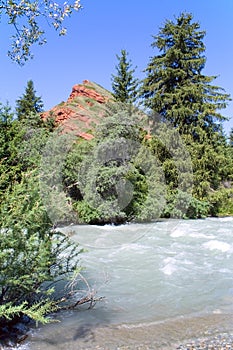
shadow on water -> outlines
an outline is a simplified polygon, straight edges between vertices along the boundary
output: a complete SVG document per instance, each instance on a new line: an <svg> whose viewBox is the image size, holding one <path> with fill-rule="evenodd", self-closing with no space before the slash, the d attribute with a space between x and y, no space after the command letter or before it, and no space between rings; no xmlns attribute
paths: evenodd
<svg viewBox="0 0 233 350"><path fill-rule="evenodd" d="M34 322L30 321L29 317L24 317L18 318L13 321L3 325L0 325L0 349L16 349L20 348L25 349L38 348L38 350L43 343L44 349L51 349L58 348L63 345L75 342L88 343L90 344L95 342L95 330L100 327L107 327L110 321L107 316L104 310L98 310L98 316L96 316L95 308L89 309L81 305L79 308L67 311L61 311L51 315L52 319L59 321L43 325L37 328Z"/></svg>
<svg viewBox="0 0 233 350"><path fill-rule="evenodd" d="M103 306L97 304L93 309L80 309L70 310L66 312L62 311L54 316L59 322L51 323L32 330L29 335L26 342L27 346L26 349L38 350L36 349L44 350L60 349L65 349L73 344L77 345L81 348L86 348L85 344L90 346L96 343L96 333L101 328L107 329L112 322L109 318L108 314Z"/></svg>
<svg viewBox="0 0 233 350"><path fill-rule="evenodd" d="M72 329L72 331L70 335L66 335L66 337L62 332L61 337L51 338L46 338L42 340L47 344L56 346L57 344L61 345L71 341L76 341L81 340L85 342L85 343L90 342L94 342L95 340L95 335L93 329L94 328L98 327L98 325L84 324L85 325L78 326L77 329Z"/></svg>
<svg viewBox="0 0 233 350"><path fill-rule="evenodd" d="M75 341L81 338L85 340L83 341L93 341L95 340L95 336L93 331L92 330L93 327L91 325L87 324L79 327L78 328L75 332L74 337L73 335L73 340Z"/></svg>

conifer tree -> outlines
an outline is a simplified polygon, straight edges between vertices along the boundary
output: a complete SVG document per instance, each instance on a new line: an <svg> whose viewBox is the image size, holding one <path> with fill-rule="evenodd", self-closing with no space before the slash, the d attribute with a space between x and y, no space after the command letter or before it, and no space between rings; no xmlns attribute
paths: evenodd
<svg viewBox="0 0 233 350"><path fill-rule="evenodd" d="M157 36L153 36L154 40L152 47L157 49L160 53L151 58L145 71L146 75L141 88L140 95L144 100L144 105L151 110L160 114L162 120L167 121L180 132L192 159L193 169L193 196L203 201L209 201L210 194L221 186L221 182L230 180L230 169L227 165L226 139L224 135L222 124L227 118L222 115L220 110L226 107L230 97L224 90L213 83L217 76L207 76L202 73L206 63L204 39L205 31L201 30L199 23L193 21L193 16L189 13L183 13L173 21L167 20ZM174 185L170 184L173 191L176 189ZM156 121L152 114L152 118Z"/></svg>
<svg viewBox="0 0 233 350"><path fill-rule="evenodd" d="M116 55L119 64L115 66L118 75L112 75L112 83L113 95L117 101L124 103L133 103L137 100L138 92L139 80L133 77L136 69L136 67L132 69L132 64L131 60L128 60L128 52L123 49L120 56Z"/></svg>
<svg viewBox="0 0 233 350"><path fill-rule="evenodd" d="M233 147L233 128L231 128L229 139L230 146Z"/></svg>
<svg viewBox="0 0 233 350"><path fill-rule="evenodd" d="M38 113L42 112L43 110L43 102L41 98L41 97L36 96L36 91L34 88L34 84L32 80L27 81L27 88L26 86L25 92L16 102L16 113L19 120L28 119L32 116L34 116Z"/></svg>
<svg viewBox="0 0 233 350"><path fill-rule="evenodd" d="M167 20L163 28L161 28L157 36L153 36L154 40L151 47L159 49L160 54L151 58L146 70L146 78L144 79L140 95L144 100L145 106L160 114L166 120L172 123L173 127L178 127L181 134L188 134L192 133L194 139L200 137L201 130L205 130L209 135L213 132L217 131L221 131L221 122L227 119L223 115L219 113L219 110L226 107L227 103L230 99L229 95L225 93L223 89L217 86L210 84L215 80L216 76L205 76L202 72L206 62L205 51L205 46L203 42L205 31L200 30L200 26L198 22L193 22L193 16L189 13L183 13L174 21Z"/></svg>

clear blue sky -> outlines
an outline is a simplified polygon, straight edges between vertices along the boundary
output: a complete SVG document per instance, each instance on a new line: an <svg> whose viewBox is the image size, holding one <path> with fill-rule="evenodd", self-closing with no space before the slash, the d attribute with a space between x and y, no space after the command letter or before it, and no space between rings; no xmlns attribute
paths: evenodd
<svg viewBox="0 0 233 350"><path fill-rule="evenodd" d="M47 38L48 42L44 47L33 47L35 58L23 67L19 67L6 56L9 43L9 26L1 22L0 58L1 76L0 101L4 103L8 100L13 107L16 99L23 94L28 80L32 78L38 95L42 97L46 110L67 99L74 84L80 83L85 79L96 82L111 91L111 73L115 74L116 56L122 48L127 50L134 66L137 66L136 75L140 78L144 77L143 69L147 66L150 57L158 53L151 47L152 35L156 35L166 19L173 19L183 11L190 12L194 14L194 20L200 23L201 29L206 30L205 44L207 61L204 73L208 75L217 75L216 84L222 87L233 97L233 79L232 75L233 55L233 0L155 0L82 0L83 9L65 22L68 32L66 37L59 37L45 22L44 27L47 31ZM224 124L227 133L233 125L233 101L224 112L227 117L232 117L231 121Z"/></svg>

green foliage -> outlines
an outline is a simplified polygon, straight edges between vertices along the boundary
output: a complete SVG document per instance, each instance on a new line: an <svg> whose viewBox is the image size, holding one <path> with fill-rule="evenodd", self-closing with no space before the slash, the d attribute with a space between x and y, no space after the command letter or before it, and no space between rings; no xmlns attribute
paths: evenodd
<svg viewBox="0 0 233 350"><path fill-rule="evenodd" d="M74 201L74 206L78 213L79 222L98 223L120 223L132 220L148 220L159 216L163 202L164 183L163 182L161 169L156 160L150 152L149 148L143 145L145 132L144 131L148 121L145 115L137 109L129 105L118 104L120 105L109 105L107 109L106 116L96 130L95 139L90 143L86 141L79 142L74 146L67 158L66 165L64 171L66 182L72 189L72 183L76 186L73 197Z"/></svg>
<svg viewBox="0 0 233 350"><path fill-rule="evenodd" d="M140 221L150 220L159 216L183 218L201 218L212 214L212 205L208 195L212 190L217 191L223 181L231 182L233 171L231 149L222 133L217 132L213 133L211 138L207 137L206 132L200 133L203 141L199 143L193 141L192 135L180 135L177 129L159 119L154 121L151 130L152 134L149 138L145 138L148 127L146 115L130 105L114 104L106 107L106 116L98 127L92 141L80 141L75 143L66 159L66 164L63 171L67 193L73 198L73 205L78 214L78 223L120 223L133 220Z"/></svg>
<svg viewBox="0 0 233 350"><path fill-rule="evenodd" d="M131 60L128 60L128 54L126 50L121 50L121 56L117 55L116 56L118 60L118 65L115 67L118 75L112 75L112 83L113 95L118 102L127 103L133 103L137 100L138 94L139 80L134 77L135 69L131 69L132 65Z"/></svg>
<svg viewBox="0 0 233 350"><path fill-rule="evenodd" d="M20 120L14 119L14 115L9 105L8 104L4 105L0 104L0 200L6 189L11 188L15 183L20 182L22 173L37 166L40 161L41 152L47 139L49 134L53 129L48 126L47 122L42 122L39 116L34 114L32 118Z"/></svg>
<svg viewBox="0 0 233 350"><path fill-rule="evenodd" d="M221 186L222 182L231 180L233 173L233 159L230 153L230 148L228 144L227 146L226 138L222 135L218 133L213 133L211 138L206 137L205 133L203 131L203 137L201 142L195 143L189 141L187 137L185 138L187 146L191 156L193 166L194 180L194 186L193 191L195 196L201 200L206 200L210 191L215 191Z"/></svg>
<svg viewBox="0 0 233 350"><path fill-rule="evenodd" d="M205 76L202 72L206 63L204 39L205 33L197 22L193 22L193 14L183 13L173 21L167 20L152 43L152 47L159 49L159 54L151 58L145 71L146 75L141 88L141 96L144 100L144 105L152 111L151 118L156 133L157 121L159 117L160 123L169 122L173 128L179 132L185 145L186 150L191 156L193 172L193 197L191 201L193 208L187 211L188 216L200 216L213 213L208 204L211 191L218 191L224 181L231 181L233 172L232 161L232 154L226 141L226 137L223 133L222 122L227 119L219 111L226 107L230 97L223 89L211 84L217 76ZM162 162L168 190L168 199L167 213L174 212L173 208L175 201L173 197L178 187L178 175L177 168L178 158L166 144L161 143L161 136L159 142L152 140L152 147ZM216 213L218 212L216 203Z"/></svg>
<svg viewBox="0 0 233 350"><path fill-rule="evenodd" d="M162 215L167 218L179 218L184 219L189 218L191 219L204 218L208 215L210 206L208 202L201 201L192 196L187 193L178 190L176 191L169 191L167 195L167 203Z"/></svg>
<svg viewBox="0 0 233 350"><path fill-rule="evenodd" d="M59 308L60 300L56 298L57 281L69 279L79 270L79 254L81 250L64 235L54 230L40 194L38 171L43 148L49 137L50 131L45 122L38 123L36 114L31 120L14 120L10 107L1 105L0 112L0 160L0 220L1 224L0 231L0 328L12 319L17 318L24 314L38 322L48 322L47 313Z"/></svg>
<svg viewBox="0 0 233 350"><path fill-rule="evenodd" d="M37 323L39 322L43 324L46 324L52 321L54 321L47 315L50 313L58 310L58 306L57 303L48 299L49 300L44 300L36 303L28 307L28 303L26 301L22 303L19 305L14 305L11 302L0 305L0 324L1 326L1 322L5 323L12 320L18 317L19 319L21 315L25 315L32 319Z"/></svg>
<svg viewBox="0 0 233 350"><path fill-rule="evenodd" d="M84 224L86 223L90 224L94 224L98 222L101 223L101 217L99 211L95 207L91 207L91 205L87 202L85 200L81 200L79 201L75 201L74 203L74 207L78 214L78 221L80 224Z"/></svg>
<svg viewBox="0 0 233 350"><path fill-rule="evenodd" d="M232 148L233 146L233 127L230 132L229 139L229 143Z"/></svg>
<svg viewBox="0 0 233 350"><path fill-rule="evenodd" d="M14 181L20 180L22 169L22 165L18 161L18 150L20 146L22 139L23 132L19 125L17 121L13 119L14 116L9 105L7 103L4 107L1 103L0 106L0 200L6 189L14 184Z"/></svg>
<svg viewBox="0 0 233 350"><path fill-rule="evenodd" d="M20 65L23 65L28 59L32 58L31 47L34 44L42 45L46 43L45 32L41 25L41 20L45 18L52 27L59 32L59 35L66 35L66 30L63 26L64 19L72 14L73 10L78 10L81 8L79 0L76 0L73 5L64 2L64 4L59 4L53 1L49 1L45 0L39 3L36 1L23 0L19 2L10 0L5 1L1 0L0 3L0 13L2 16L6 16L8 25L12 26L15 32L12 38L12 49L8 53L9 57Z"/></svg>
<svg viewBox="0 0 233 350"><path fill-rule="evenodd" d="M64 184L68 193L70 197L76 201L83 199L79 186L80 186L77 176L80 168L86 156L92 151L94 145L94 141L79 140L74 143L72 148L68 154L66 158L65 163L63 170L63 178Z"/></svg>
<svg viewBox="0 0 233 350"><path fill-rule="evenodd" d="M204 218L210 215L210 203L207 201L200 200L192 196L189 203L188 209L187 209L185 217L188 218L194 219L199 218Z"/></svg>
<svg viewBox="0 0 233 350"><path fill-rule="evenodd" d="M35 119L35 115L43 111L43 103L41 97L36 97L36 92L34 88L34 84L32 80L27 81L27 88L26 86L25 92L22 97L19 98L16 102L16 113L19 120L28 119L32 118ZM41 119L38 118L36 122L41 123Z"/></svg>
<svg viewBox="0 0 233 350"><path fill-rule="evenodd" d="M76 272L78 268L79 260L78 256L80 252L76 244L72 243L66 236L54 230L43 205L39 192L39 184L38 177L35 169L33 172L24 174L20 183L15 184L11 191L6 192L1 205L0 217L1 225L0 248L0 305L8 305L11 309L6 311L6 318L13 318L18 306L23 305L21 312L26 314L38 321L42 320L49 310L52 311L57 303L57 308L59 303L51 294L52 291L51 286L55 286L58 279L66 279L70 278L72 273ZM49 281L52 283L47 288L44 283Z"/></svg>
<svg viewBox="0 0 233 350"><path fill-rule="evenodd" d="M186 214L192 197L193 177L193 167L191 158L186 146L178 131L168 123L162 122L158 117L158 120L154 122L151 138L147 142L149 149L159 161L164 175L165 192L164 195L166 202L166 204L162 214L167 217L184 217Z"/></svg>
<svg viewBox="0 0 233 350"><path fill-rule="evenodd" d="M185 134L192 134L194 140L199 139L199 130L204 130L210 134L215 131L221 130L221 122L227 119L219 113L219 109L225 108L230 99L229 95L225 94L221 88L210 84L217 77L213 76L206 76L202 74L206 60L204 55L205 47L203 41L206 32L200 30L200 25L196 22L192 22L193 16L188 13L183 13L174 21L166 21L165 25L160 30L159 34L153 38L152 48L157 48L161 54L152 57L145 71L147 75L143 82L141 91L141 95L144 99L145 106L160 114L165 120L170 121L173 126L179 129L180 133Z"/></svg>
<svg viewBox="0 0 233 350"><path fill-rule="evenodd" d="M233 216L233 188L227 188L223 186L222 186L216 191L211 191L208 195L208 199L210 203L211 207L210 211L210 215L215 216Z"/></svg>

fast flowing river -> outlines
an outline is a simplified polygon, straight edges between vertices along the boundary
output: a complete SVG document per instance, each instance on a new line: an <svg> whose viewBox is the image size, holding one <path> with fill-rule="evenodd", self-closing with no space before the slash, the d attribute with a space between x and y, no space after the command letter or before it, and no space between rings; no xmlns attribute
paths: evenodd
<svg viewBox="0 0 233 350"><path fill-rule="evenodd" d="M181 342L198 337L213 336L224 332L233 333L233 218L210 218L203 220L191 220L185 221L171 220L145 224L133 224L118 226L73 226L64 230L73 230L72 239L79 242L81 247L87 248L87 252L80 255L82 265L86 268L83 273L92 289L97 291L97 297L106 297L89 310L85 307L80 310L66 312L56 315L60 322L47 325L33 330L26 343L20 348L31 350L43 350L66 349L70 350L93 349L175 349Z"/></svg>

